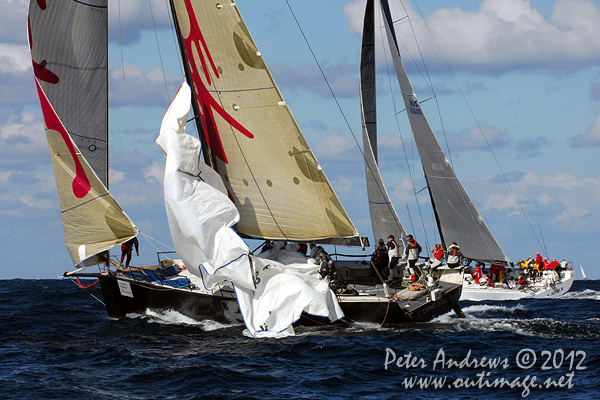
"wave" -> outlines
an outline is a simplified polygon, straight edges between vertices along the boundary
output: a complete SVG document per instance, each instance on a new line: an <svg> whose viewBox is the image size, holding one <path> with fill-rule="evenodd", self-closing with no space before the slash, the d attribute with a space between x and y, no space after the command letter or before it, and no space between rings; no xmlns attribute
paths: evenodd
<svg viewBox="0 0 600 400"><path fill-rule="evenodd" d="M571 291L564 294L561 298L564 299L581 299L600 300L600 291L598 291L591 289L585 289L584 291L580 292L575 292Z"/></svg>
<svg viewBox="0 0 600 400"><path fill-rule="evenodd" d="M199 321L186 316L174 310L163 310L158 312L147 309L144 314L139 314L135 313L127 314L127 318L138 318L145 319L149 322L167 325L175 325L196 326L200 327L205 331L212 331L229 328L238 325L230 324L225 324L212 320L203 320Z"/></svg>
<svg viewBox="0 0 600 400"><path fill-rule="evenodd" d="M477 305L465 307L463 311L466 318L462 319L457 318L453 312L449 312L433 320L429 323L438 330L442 331L469 332L502 332L539 338L596 338L600 337L599 323L593 319L589 319L581 321L573 320L562 321L551 318L527 318L531 312L524 306L520 304L513 307L494 305Z"/></svg>

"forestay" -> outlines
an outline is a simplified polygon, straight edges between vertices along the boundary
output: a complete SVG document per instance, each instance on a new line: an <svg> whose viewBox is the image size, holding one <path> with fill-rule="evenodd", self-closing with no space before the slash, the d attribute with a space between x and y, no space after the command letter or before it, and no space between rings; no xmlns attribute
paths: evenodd
<svg viewBox="0 0 600 400"><path fill-rule="evenodd" d="M322 242L329 238L352 238L358 236L357 232L302 134L274 81L233 1L173 0L173 10L187 64L188 83L192 81L196 104L204 135L209 145L211 162L222 178L228 193L240 213L240 220L236 227L237 232L251 237L303 241L313 240Z"/></svg>
<svg viewBox="0 0 600 400"><path fill-rule="evenodd" d="M381 0L387 37L394 65L415 141L421 160L433 205L439 224L441 236L447 246L452 242L458 243L465 257L475 260L507 264L511 261L506 255L492 234L474 206L457 177L452 167L441 148L422 110L402 63L397 44L391 16L387 0Z"/></svg>

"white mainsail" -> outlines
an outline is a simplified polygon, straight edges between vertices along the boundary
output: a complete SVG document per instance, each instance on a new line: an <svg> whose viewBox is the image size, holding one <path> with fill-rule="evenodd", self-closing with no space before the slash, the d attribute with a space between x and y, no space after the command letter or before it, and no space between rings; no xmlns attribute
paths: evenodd
<svg viewBox="0 0 600 400"><path fill-rule="evenodd" d="M301 241L315 240L324 243L332 238L340 239L340 243L350 243L358 234L303 136L253 40L234 2L230 0L218 3L206 0L172 0L173 12L187 66L186 74L195 94L195 107L210 153L209 161L221 176L230 196L240 213L240 220L235 229L242 234L252 237Z"/></svg>
<svg viewBox="0 0 600 400"><path fill-rule="evenodd" d="M404 68L399 52L388 2L387 0L380 0L384 15L384 22L390 51L409 120L421 160L431 199L442 239L447 247L452 242L458 243L464 256L469 259L494 263L508 264L511 262L494 237L471 201L440 146L423 112Z"/></svg>

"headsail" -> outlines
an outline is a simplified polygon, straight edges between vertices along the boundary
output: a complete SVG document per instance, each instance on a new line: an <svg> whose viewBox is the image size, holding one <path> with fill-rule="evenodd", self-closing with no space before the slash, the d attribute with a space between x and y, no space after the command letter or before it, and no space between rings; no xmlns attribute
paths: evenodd
<svg viewBox="0 0 600 400"><path fill-rule="evenodd" d="M84 2L64 0L51 2L41 1L31 1L29 12L29 40L36 83L46 127L46 132L57 186L66 245L74 263L82 266L107 261L106 254L99 257L92 257L137 235L138 230L107 190L108 168L107 76L108 72L107 45L108 22L107 17L107 0L92 0Z"/></svg>
<svg viewBox="0 0 600 400"><path fill-rule="evenodd" d="M492 234L472 203L440 146L422 110L403 66L399 52L388 2L387 0L381 0L387 37L396 73L415 140L419 153L442 239L447 246L453 241L458 243L464 256L470 259L489 262L508 264L510 260L504 252Z"/></svg>
<svg viewBox="0 0 600 400"><path fill-rule="evenodd" d="M239 233L252 237L303 241L316 240L323 242L331 238L343 238L348 242L359 234L352 223L302 134L276 85L241 16L234 1L225 1L220 4L203 0L172 0L173 10L188 69L188 80L192 86L202 128L212 156L210 161L221 176L228 192L240 213L240 220L236 227Z"/></svg>
<svg viewBox="0 0 600 400"><path fill-rule="evenodd" d="M29 39L34 73L44 92L69 133L73 141L105 186L108 187L108 25L107 0L91 0L83 2L68 0L38 1L31 0L29 10Z"/></svg>
<svg viewBox="0 0 600 400"><path fill-rule="evenodd" d="M51 155L58 192L65 242L74 264L80 264L92 256L124 242L137 235L139 231L110 194L84 158L66 130L36 79L37 88L46 127L46 134Z"/></svg>
<svg viewBox="0 0 600 400"><path fill-rule="evenodd" d="M376 97L375 47L374 38L375 27L374 0L367 0L364 20L360 72L360 91L364 157L365 161L366 180L370 214L375 244L380 239L384 239L392 233L398 240L405 232L403 227L390 199L381 177L378 166L377 157Z"/></svg>

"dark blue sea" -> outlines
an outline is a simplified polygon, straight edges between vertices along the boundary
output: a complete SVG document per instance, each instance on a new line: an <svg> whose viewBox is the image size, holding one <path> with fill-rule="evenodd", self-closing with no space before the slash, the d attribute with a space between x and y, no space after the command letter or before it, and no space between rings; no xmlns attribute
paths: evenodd
<svg viewBox="0 0 600 400"><path fill-rule="evenodd" d="M101 302L102 295L98 285L84 291L69 280L0 280L0 399L344 399L348 398L375 399L423 398L430 399L528 398L533 399L600 399L600 281L577 281L562 299L495 302L461 302L467 319L457 319L452 312L428 323L381 327L377 324L360 324L339 328L327 326L296 328L296 336L283 339L253 339L242 335L243 325L224 325L209 321L195 322L175 313L136 315L120 320L109 319Z"/></svg>

